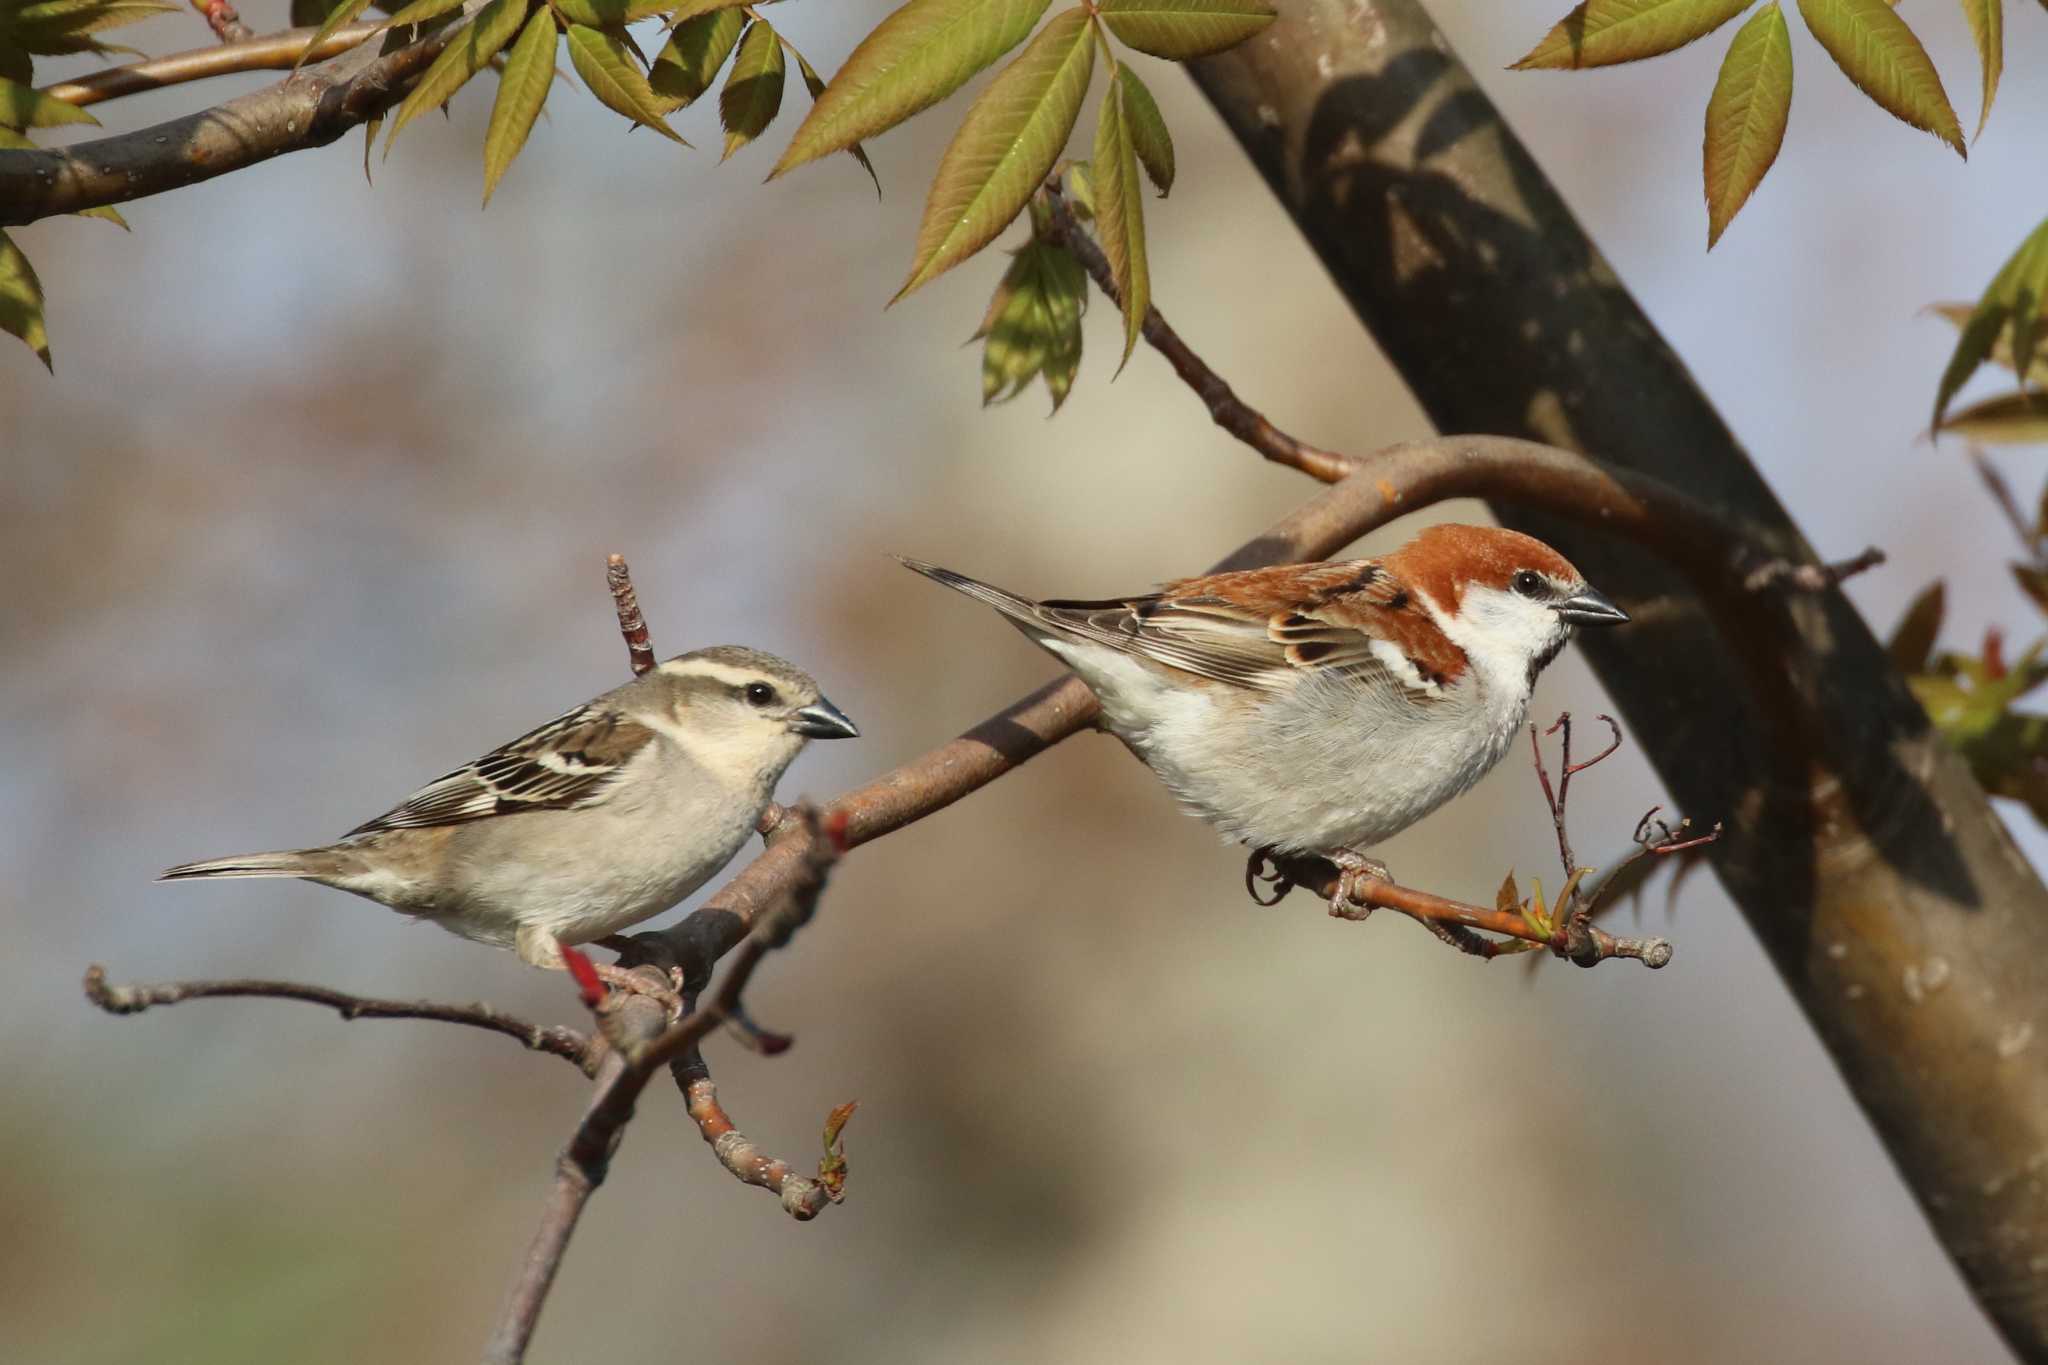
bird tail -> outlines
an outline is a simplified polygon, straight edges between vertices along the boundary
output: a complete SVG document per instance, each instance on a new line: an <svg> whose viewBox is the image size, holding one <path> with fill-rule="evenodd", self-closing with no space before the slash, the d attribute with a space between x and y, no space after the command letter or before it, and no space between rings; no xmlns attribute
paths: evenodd
<svg viewBox="0 0 2048 1365"><path fill-rule="evenodd" d="M1026 629L1026 633L1035 636L1043 634L1054 622L1048 620L1040 604L980 581L941 567L906 556L896 555L900 563L932 580L962 593L993 608Z"/></svg>
<svg viewBox="0 0 2048 1365"><path fill-rule="evenodd" d="M220 878L288 877L322 879L334 877L343 871L342 860L336 851L329 849L296 850L250 853L175 866L158 875L157 881Z"/></svg>

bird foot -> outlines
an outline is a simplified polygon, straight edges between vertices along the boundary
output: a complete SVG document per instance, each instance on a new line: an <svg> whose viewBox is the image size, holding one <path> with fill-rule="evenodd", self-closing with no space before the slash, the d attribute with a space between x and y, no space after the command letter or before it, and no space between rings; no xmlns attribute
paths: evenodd
<svg viewBox="0 0 2048 1365"><path fill-rule="evenodd" d="M1385 863L1348 849L1341 849L1324 853L1324 857L1339 869L1338 883L1329 898L1329 912L1334 917L1361 922L1370 916L1373 907L1367 903L1363 894L1366 883L1374 881L1389 883L1393 880Z"/></svg>
<svg viewBox="0 0 2048 1365"><path fill-rule="evenodd" d="M668 972L670 985L658 986L637 975L635 971L614 964L592 963L596 975L613 991L646 996L664 1006L670 1026L679 1021L686 1013L683 995L683 974L679 968L670 968Z"/></svg>

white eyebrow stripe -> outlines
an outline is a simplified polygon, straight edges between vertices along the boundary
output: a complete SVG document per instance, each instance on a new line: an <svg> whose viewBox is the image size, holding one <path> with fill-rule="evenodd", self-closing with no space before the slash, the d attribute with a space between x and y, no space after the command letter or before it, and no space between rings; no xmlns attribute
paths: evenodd
<svg viewBox="0 0 2048 1365"><path fill-rule="evenodd" d="M674 676L703 678L740 688L763 678L760 673L708 660L671 660L658 665L659 670Z"/></svg>

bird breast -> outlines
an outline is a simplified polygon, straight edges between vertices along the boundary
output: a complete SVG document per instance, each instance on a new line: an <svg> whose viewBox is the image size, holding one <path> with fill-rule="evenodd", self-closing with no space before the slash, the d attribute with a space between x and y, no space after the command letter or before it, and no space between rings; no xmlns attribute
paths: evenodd
<svg viewBox="0 0 2048 1365"><path fill-rule="evenodd" d="M1412 824L1476 782L1499 760L1523 719L1528 695L1490 698L1478 680L1468 675L1426 702L1342 677L1307 675L1289 692L1265 693L1222 687L1168 686L1105 708L1109 719L1190 810L1217 826L1227 837L1255 846L1307 852L1369 847Z"/></svg>

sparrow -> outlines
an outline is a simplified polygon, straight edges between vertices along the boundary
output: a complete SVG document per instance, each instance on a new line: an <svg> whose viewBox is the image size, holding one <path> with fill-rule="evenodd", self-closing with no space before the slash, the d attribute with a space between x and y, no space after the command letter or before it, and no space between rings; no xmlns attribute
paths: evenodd
<svg viewBox="0 0 2048 1365"><path fill-rule="evenodd" d="M601 939L673 907L732 859L755 829L782 774L811 738L857 738L857 726L826 698L809 674L773 654L723 645L680 655L423 786L395 807L326 846L241 855L170 867L158 881L251 877L294 877L349 891L477 942L511 948L534 967L562 968L561 947ZM614 968L599 973L629 984Z"/></svg>
<svg viewBox="0 0 2048 1365"><path fill-rule="evenodd" d="M931 564L904 557L905 566L992 607L1083 679L1102 702L1101 722L1154 771L1184 808L1256 853L1320 855L1341 870L1332 911L1351 898L1357 877L1389 878L1385 866L1363 854L1472 786L1500 760L1525 718L1535 679L1580 626L1620 624L1629 618L1551 547L1527 535L1492 527L1444 523L1383 557L1225 572L1167 583L1156 593L1098 601L1034 601Z"/></svg>

